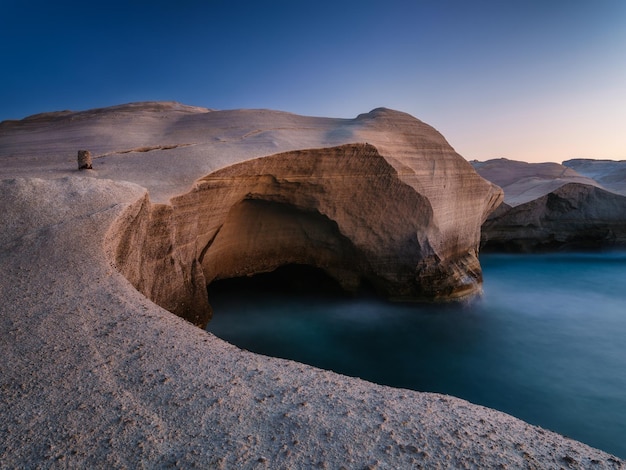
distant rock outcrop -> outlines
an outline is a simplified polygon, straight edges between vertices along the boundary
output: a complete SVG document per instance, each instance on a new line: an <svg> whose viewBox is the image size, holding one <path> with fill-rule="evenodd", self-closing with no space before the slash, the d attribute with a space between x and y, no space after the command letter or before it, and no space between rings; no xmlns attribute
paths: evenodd
<svg viewBox="0 0 626 470"><path fill-rule="evenodd" d="M564 161L563 165L574 170L582 175L593 179L599 183L605 188L609 190L626 196L626 161L603 160L587 159L571 159L573 160Z"/></svg>
<svg viewBox="0 0 626 470"><path fill-rule="evenodd" d="M591 249L626 246L626 197L604 188L602 184L591 177L594 173L581 174L569 167L553 163L532 164L504 159L472 163L481 176L502 187L505 194L504 203L492 213L483 226L481 245L486 250L531 252L561 249Z"/></svg>

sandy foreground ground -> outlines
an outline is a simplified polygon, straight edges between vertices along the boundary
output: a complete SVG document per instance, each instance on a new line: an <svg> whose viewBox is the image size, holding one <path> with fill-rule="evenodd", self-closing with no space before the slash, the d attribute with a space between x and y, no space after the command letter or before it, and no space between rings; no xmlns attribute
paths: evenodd
<svg viewBox="0 0 626 470"><path fill-rule="evenodd" d="M9 468L449 468L621 468L624 462L603 452L523 422L508 415L447 396L389 388L289 361L270 358L243 351L163 310L138 293L110 264L105 236L128 205L146 193L137 185L90 178L77 174L56 179L4 179L0 185L0 197L3 222L0 229L0 357L0 468Z"/></svg>

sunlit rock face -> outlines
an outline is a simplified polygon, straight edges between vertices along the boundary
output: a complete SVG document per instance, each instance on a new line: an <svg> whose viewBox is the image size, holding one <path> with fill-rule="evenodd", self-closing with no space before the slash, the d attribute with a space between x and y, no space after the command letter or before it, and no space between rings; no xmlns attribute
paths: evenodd
<svg viewBox="0 0 626 470"><path fill-rule="evenodd" d="M554 163L532 164L500 159L473 163L477 170L482 176L501 186L505 193L504 203L488 218L483 227L482 240L483 249L489 250L530 252L560 249L590 249L626 246L626 197L604 186L592 176L607 176L607 167L615 169L619 162L601 163L597 166L588 161L571 161L572 168ZM611 181L615 187L621 186L620 173L615 173ZM578 166L585 169L587 173L581 174L573 169Z"/></svg>
<svg viewBox="0 0 626 470"><path fill-rule="evenodd" d="M229 212L214 206L207 211L215 215L201 230L208 241L202 255L202 265L207 281L270 271L284 264L308 264L322 268L349 290L355 290L363 277L390 295L416 295L408 285L417 265L427 250L428 231L432 225L432 209L427 199L399 180L395 171L372 145L356 144L323 149L289 152L235 165L209 175L198 182L193 195L183 196L175 201L191 207L198 196L209 201L219 200Z"/></svg>
<svg viewBox="0 0 626 470"><path fill-rule="evenodd" d="M199 179L190 192L171 199L172 204L138 208L135 216L122 223L128 227L116 252L116 264L141 291L170 310L197 323L208 320L200 313L208 311L204 285L216 280L268 272L287 264L304 264L321 268L349 291L355 291L365 282L387 297L402 300L445 300L476 294L481 288L481 271L477 256L478 228L488 205L497 199L497 190L475 177L477 186L468 186L465 198L474 198L483 191L471 238L466 236L467 226L459 226L454 242L444 239L429 199L401 180L396 170L370 144L348 144L343 146L289 152L255 159L230 166ZM460 205L456 195L452 195L453 203Z"/></svg>
<svg viewBox="0 0 626 470"><path fill-rule="evenodd" d="M146 196L132 204L109 232L106 245L115 265L139 291L161 306L201 326L211 317L206 285L216 280L271 271L283 265L302 264L321 268L349 292L366 283L388 298L403 300L450 300L479 293L482 281L478 253L481 224L502 199L502 190L481 178L435 129L407 114L383 108L348 119L313 118L266 110L214 111L171 103L142 103L75 113L55 113L4 124L0 130L0 145L16 155L37 154L39 172L75 159L76 145L93 151L93 167L89 176L134 182L148 189ZM37 135L35 143L27 136Z"/></svg>

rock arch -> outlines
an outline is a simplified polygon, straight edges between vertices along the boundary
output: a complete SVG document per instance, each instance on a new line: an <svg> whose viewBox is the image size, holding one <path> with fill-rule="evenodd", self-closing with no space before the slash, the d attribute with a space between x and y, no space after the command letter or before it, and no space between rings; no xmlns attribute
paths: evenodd
<svg viewBox="0 0 626 470"><path fill-rule="evenodd" d="M217 280L243 276L272 271L284 265L308 265L322 269L337 281L347 290L354 290L360 284L359 273L370 271L367 261L349 239L341 233L336 222L315 210L300 209L286 202L276 202L263 199L247 198L232 206L223 224L216 235L206 247L199 258L207 284Z"/></svg>
<svg viewBox="0 0 626 470"><path fill-rule="evenodd" d="M399 178L397 171L371 144L349 144L336 147L295 151L244 161L214 172L200 179L189 192L171 199L170 204L151 204L147 196L129 208L110 231L109 250L114 263L136 288L159 305L199 325L205 325L212 315L205 287L214 280L270 271L286 264L309 264L323 269L346 289L355 291L363 279L387 296L396 299L446 299L475 293L480 290L481 274L477 256L477 239L473 246L456 246L445 254L432 249L442 239L429 200Z"/></svg>

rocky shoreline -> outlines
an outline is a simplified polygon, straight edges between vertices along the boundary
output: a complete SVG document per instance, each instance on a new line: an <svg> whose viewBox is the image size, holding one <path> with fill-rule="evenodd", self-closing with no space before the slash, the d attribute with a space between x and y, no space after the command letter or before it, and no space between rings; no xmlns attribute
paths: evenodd
<svg viewBox="0 0 626 470"><path fill-rule="evenodd" d="M389 188L409 187L427 198L433 210L426 246L442 262L479 242L480 226L499 200L499 192L473 174L437 132L407 115L382 109L348 121L297 117L284 113L244 110L212 115L211 128L201 126L198 116L208 117L209 111L170 103L150 103L79 113L57 113L0 125L0 200L3 217L0 233L0 298L4 299L0 319L0 414L0 468L186 468L195 467L224 468L623 468L623 462L614 456L501 413L453 397L390 388L292 362L253 354L236 348L148 300L161 292L167 278L154 282L160 250L169 255L164 260L168 266L178 266L176 251L191 250L192 243L170 244L171 237L182 233L167 229L168 200L187 191L198 178L235 163L297 149L346 145L346 141L367 142L395 169ZM75 146L90 147L94 156L93 170L76 170ZM130 235L146 231L162 242L130 255L141 246ZM483 190L475 199L461 198L463 204L452 204L453 189ZM133 280L133 272L144 261L154 269ZM202 280L197 272L186 277L189 287ZM467 266L453 262L450 269L460 275ZM251 129L232 126L243 119ZM456 215L464 213L460 230ZM130 251L120 257L120 245ZM120 270L120 262L135 260ZM434 280L442 273L432 270Z"/></svg>

